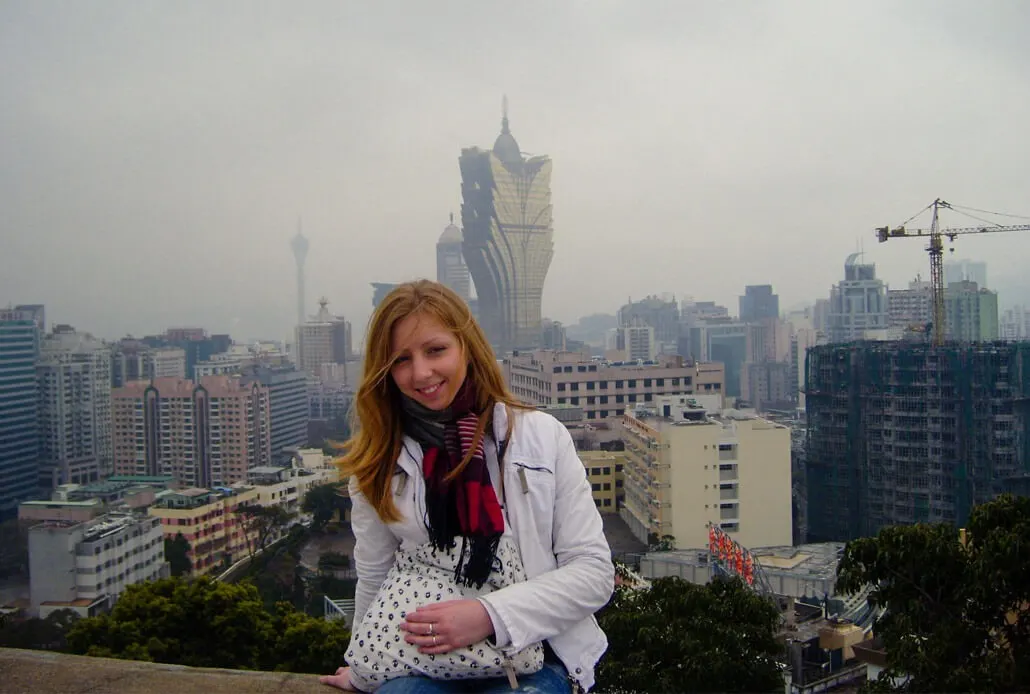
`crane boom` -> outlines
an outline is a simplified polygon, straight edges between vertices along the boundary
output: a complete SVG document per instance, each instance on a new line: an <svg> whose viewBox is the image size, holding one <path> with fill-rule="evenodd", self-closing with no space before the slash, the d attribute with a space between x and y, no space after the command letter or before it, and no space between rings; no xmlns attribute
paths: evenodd
<svg viewBox="0 0 1030 694"><path fill-rule="evenodd" d="M945 328L945 316L943 274L943 262L944 236L950 241L961 235L1019 231L1030 231L1030 224L1012 225L986 225L979 227L939 228L939 210L944 209L953 209L951 204L938 198L926 209L932 208L931 227L908 229L903 224L892 229L888 226L876 228L875 232L880 243L896 238L929 238L927 249L930 256L931 273L932 323L932 337L934 345L939 346L944 342Z"/></svg>

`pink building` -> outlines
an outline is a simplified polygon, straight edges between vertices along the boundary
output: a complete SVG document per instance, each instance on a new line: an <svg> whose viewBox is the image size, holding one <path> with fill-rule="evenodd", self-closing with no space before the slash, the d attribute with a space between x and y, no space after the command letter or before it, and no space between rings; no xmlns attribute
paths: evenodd
<svg viewBox="0 0 1030 694"><path fill-rule="evenodd" d="M112 391L112 413L115 473L126 475L172 475L180 486L205 488L245 482L250 468L271 464L269 395L267 387L256 382L243 386L237 376L218 375L201 378L200 383L178 378L157 378L152 381L135 381Z"/></svg>

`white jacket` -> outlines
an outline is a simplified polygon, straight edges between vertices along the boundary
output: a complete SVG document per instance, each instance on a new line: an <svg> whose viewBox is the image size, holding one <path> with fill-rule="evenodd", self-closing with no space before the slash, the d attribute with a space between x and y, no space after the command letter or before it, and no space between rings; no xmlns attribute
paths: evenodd
<svg viewBox="0 0 1030 694"><path fill-rule="evenodd" d="M565 427L552 416L538 411L515 410L514 428L503 459L503 488L506 513L521 553L528 580L481 597L502 621L512 649L518 650L545 639L584 690L594 685L594 666L606 650L608 641L593 615L608 602L614 588L614 566L583 464ZM398 547L412 547L430 541L424 521L425 485L421 470L422 447L407 436L397 464L404 474L394 475L394 499L403 521L385 525L351 479L352 526L356 541L353 555L357 574L354 623L359 624L393 564ZM494 409L493 438L500 442L507 432L507 412L501 404Z"/></svg>

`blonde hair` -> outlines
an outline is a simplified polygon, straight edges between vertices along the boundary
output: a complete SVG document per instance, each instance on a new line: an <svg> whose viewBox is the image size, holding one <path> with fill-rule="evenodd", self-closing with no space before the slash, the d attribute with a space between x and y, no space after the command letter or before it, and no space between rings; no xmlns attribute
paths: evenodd
<svg viewBox="0 0 1030 694"><path fill-rule="evenodd" d="M463 355L469 362L467 377L473 379L477 393L474 411L479 413L475 444L450 477L456 477L468 463L492 420L494 405L502 403L510 409L523 407L509 392L489 342L464 301L452 290L437 282L418 280L399 285L388 294L375 310L368 327L362 380L355 397L353 415L353 434L344 445L346 452L339 463L343 475L352 476L360 491L375 509L383 522L395 522L401 519L391 492L391 482L402 446L403 433L400 412L400 391L389 374L396 358L391 345L393 328L400 321L414 314L431 316L456 337ZM507 438L510 438L513 419L509 410Z"/></svg>

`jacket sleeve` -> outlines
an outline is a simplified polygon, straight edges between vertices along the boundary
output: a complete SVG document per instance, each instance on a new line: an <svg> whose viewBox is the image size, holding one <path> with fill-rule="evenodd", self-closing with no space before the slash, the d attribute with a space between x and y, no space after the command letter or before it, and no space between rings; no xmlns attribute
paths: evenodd
<svg viewBox="0 0 1030 694"><path fill-rule="evenodd" d="M559 430L556 434L558 455L555 464L555 502L553 514L552 548L558 568L527 581L501 589L479 599L489 604L504 623L512 650L518 651L535 642L548 639L567 630L599 610L608 602L614 589L614 568L608 543L604 535L601 517L595 505L585 469L577 454L571 437L564 426L556 423Z"/></svg>
<svg viewBox="0 0 1030 694"><path fill-rule="evenodd" d="M353 624L358 625L385 579L395 560L395 553L399 545L399 540L387 525L380 518L374 508L359 491L356 483L352 478L349 485L349 491L352 504L351 513L351 525L355 540L353 555L357 577L355 593L355 607Z"/></svg>

